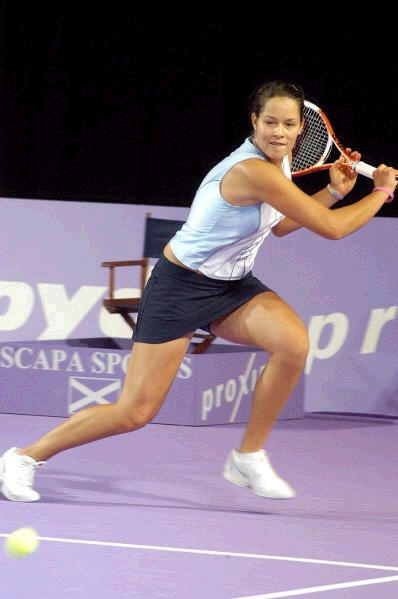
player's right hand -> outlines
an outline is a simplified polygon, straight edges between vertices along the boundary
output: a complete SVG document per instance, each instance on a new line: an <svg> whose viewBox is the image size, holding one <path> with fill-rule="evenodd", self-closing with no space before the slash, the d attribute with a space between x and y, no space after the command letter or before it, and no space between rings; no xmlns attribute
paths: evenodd
<svg viewBox="0 0 398 599"><path fill-rule="evenodd" d="M373 174L374 184L375 182L375 187L385 187L390 189L393 193L397 184L398 170L384 164L380 164L376 169Z"/></svg>

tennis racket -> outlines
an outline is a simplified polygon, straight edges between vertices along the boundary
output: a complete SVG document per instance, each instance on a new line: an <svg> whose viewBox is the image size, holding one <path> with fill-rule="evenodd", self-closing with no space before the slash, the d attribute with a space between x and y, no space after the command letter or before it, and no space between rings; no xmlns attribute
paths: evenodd
<svg viewBox="0 0 398 599"><path fill-rule="evenodd" d="M293 177L300 176L323 170L329 169L333 166L333 162L326 163L333 146L347 159L347 162L353 170L366 177L373 178L374 167L362 161L352 161L347 155L345 149L338 139L328 119L322 110L314 104L306 100L304 101L304 127L302 132L299 136L293 149L291 171Z"/></svg>

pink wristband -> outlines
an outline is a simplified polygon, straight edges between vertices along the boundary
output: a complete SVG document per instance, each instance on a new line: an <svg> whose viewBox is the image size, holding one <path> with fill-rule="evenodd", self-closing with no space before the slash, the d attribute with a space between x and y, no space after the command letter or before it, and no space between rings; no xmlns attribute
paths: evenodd
<svg viewBox="0 0 398 599"><path fill-rule="evenodd" d="M388 198L386 201L387 203L391 202L394 198L394 193L390 190L388 188L382 187L376 187L372 190L374 191L378 191L377 190L383 191L388 194Z"/></svg>

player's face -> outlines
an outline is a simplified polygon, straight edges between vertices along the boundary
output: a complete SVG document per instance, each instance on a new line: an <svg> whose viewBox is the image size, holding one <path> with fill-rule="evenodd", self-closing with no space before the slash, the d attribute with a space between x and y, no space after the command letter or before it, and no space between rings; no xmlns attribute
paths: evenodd
<svg viewBox="0 0 398 599"><path fill-rule="evenodd" d="M252 123L254 130L254 140L256 144L269 159L272 163L280 164L284 157L292 151L298 135L302 129L302 124L300 116L300 107L298 101L292 98L286 97L275 97L268 100L259 116L252 114Z"/></svg>

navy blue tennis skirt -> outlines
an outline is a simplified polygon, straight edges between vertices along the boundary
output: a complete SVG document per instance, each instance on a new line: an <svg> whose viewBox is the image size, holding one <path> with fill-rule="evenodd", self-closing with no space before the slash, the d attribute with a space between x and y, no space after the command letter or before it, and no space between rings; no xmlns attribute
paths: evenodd
<svg viewBox="0 0 398 599"><path fill-rule="evenodd" d="M140 303L135 330L133 336L133 341L148 343L160 343L173 340L199 329L211 332L210 326L213 321L227 315L259 293L272 290L266 286L250 272L241 279L229 281L210 278L191 270L178 266L162 256L156 264L147 283Z"/></svg>

